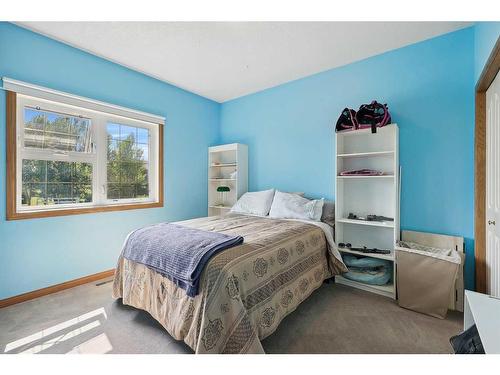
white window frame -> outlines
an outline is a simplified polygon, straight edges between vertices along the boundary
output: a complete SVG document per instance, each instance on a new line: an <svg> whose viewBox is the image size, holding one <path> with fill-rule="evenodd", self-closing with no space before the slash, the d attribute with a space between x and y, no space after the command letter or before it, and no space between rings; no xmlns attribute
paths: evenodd
<svg viewBox="0 0 500 375"><path fill-rule="evenodd" d="M16 132L17 136L16 143L16 188L17 212L21 213L25 212L54 211L71 209L127 205L159 202L159 153L160 149L159 124L132 118L67 104L28 95L18 94L17 101ZM148 175L149 198L107 199L107 124L110 122L136 127L144 128L149 130ZM84 162L92 164L92 202L31 206L22 206L22 159L75 162ZM91 121L92 141L92 153L76 152L53 151L24 147L24 112L25 107L39 108L43 111L63 113L71 116L87 118Z"/></svg>

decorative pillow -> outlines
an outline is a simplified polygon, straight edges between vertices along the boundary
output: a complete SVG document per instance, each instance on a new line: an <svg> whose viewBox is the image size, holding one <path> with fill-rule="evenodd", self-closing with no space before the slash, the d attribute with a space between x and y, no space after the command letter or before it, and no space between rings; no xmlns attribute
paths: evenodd
<svg viewBox="0 0 500 375"><path fill-rule="evenodd" d="M322 214L321 217L321 221L333 226L335 222L335 203L334 201L330 201L326 200L328 201L324 201Z"/></svg>
<svg viewBox="0 0 500 375"><path fill-rule="evenodd" d="M248 192L242 195L235 205L231 208L231 212L236 213L250 214L254 215L263 216L267 216L271 207L275 191L276 190L272 189L268 190L255 192Z"/></svg>
<svg viewBox="0 0 500 375"><path fill-rule="evenodd" d="M320 221L321 217L324 199L316 200L310 200L295 194L276 191L269 214L270 217L277 218L306 219L307 220Z"/></svg>

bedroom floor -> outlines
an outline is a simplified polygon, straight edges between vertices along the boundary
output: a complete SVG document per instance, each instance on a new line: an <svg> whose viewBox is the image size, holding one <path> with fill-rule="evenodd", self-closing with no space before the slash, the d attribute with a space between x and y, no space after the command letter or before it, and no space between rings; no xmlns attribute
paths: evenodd
<svg viewBox="0 0 500 375"><path fill-rule="evenodd" d="M448 338L460 332L462 325L462 314L451 311L446 320L441 320L400 308L392 300L338 284L325 284L300 305L296 311L284 319L275 333L262 342L266 353L451 353ZM193 353L183 342L174 341L149 314L123 305L111 298L111 282L91 283L9 307L0 309L0 353L18 353L23 352L44 353Z"/></svg>

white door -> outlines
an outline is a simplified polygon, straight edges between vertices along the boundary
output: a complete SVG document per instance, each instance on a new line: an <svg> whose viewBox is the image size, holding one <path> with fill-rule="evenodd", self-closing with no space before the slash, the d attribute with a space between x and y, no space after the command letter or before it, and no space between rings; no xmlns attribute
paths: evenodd
<svg viewBox="0 0 500 375"><path fill-rule="evenodd" d="M487 293L500 298L500 74L498 74L486 93L486 207L486 237L487 235L486 248Z"/></svg>

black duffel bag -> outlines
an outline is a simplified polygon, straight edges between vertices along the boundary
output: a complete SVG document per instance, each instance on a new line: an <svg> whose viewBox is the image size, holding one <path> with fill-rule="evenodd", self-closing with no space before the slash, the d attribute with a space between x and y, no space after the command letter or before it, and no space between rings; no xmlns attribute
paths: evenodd
<svg viewBox="0 0 500 375"><path fill-rule="evenodd" d="M455 354L485 354L485 352L476 326L475 324L469 328L461 334L454 336L450 338L450 342Z"/></svg>

